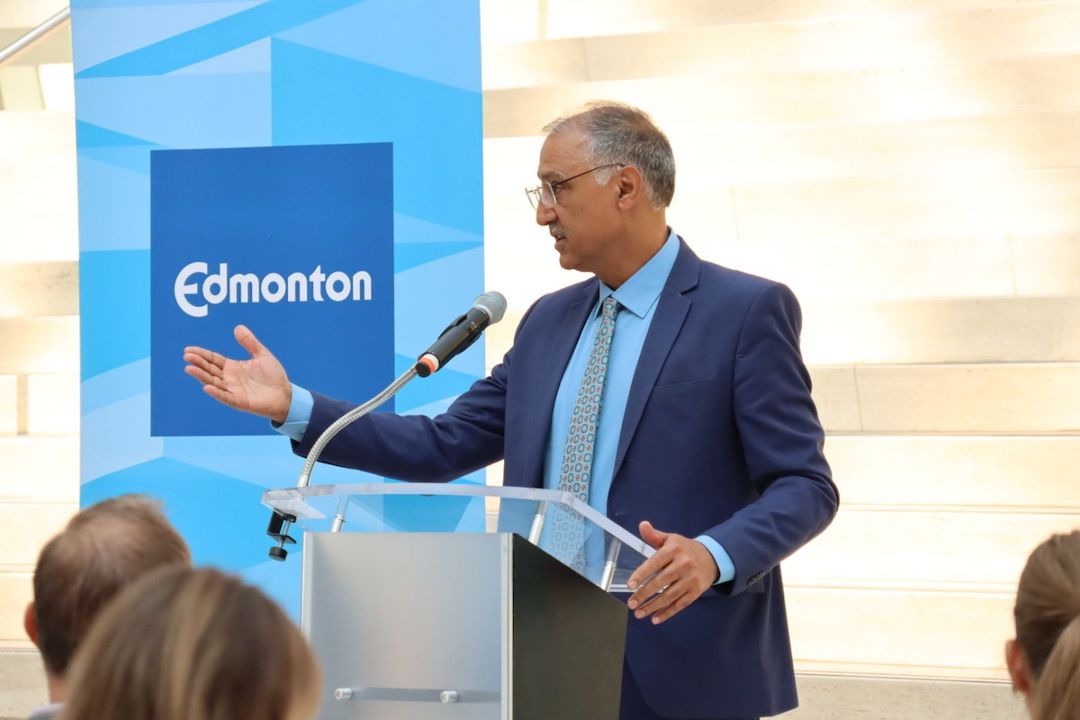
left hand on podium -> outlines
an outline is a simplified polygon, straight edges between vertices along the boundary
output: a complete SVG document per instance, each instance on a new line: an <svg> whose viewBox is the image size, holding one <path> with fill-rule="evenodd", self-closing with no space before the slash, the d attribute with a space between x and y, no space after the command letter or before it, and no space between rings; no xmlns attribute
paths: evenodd
<svg viewBox="0 0 1080 720"><path fill-rule="evenodd" d="M715 560L707 548L696 540L680 535L657 530L646 520L639 525L641 538L658 551L636 569L626 584L634 593L628 601L628 606L639 620L651 615L653 624L662 623L688 606L715 582L719 573Z"/></svg>

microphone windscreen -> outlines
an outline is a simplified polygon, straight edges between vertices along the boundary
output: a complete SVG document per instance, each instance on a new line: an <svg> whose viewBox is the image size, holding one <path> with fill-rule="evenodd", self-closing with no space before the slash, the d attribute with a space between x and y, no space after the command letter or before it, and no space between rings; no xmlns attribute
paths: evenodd
<svg viewBox="0 0 1080 720"><path fill-rule="evenodd" d="M481 309L490 317L490 325L499 322L503 317L507 308L507 302L504 296L500 293L496 291L488 291L478 297L474 303L474 307Z"/></svg>

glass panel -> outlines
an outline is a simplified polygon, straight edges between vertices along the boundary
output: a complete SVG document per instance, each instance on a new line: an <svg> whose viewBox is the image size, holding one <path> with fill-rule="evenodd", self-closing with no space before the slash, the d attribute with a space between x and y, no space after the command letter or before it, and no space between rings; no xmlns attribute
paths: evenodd
<svg viewBox="0 0 1080 720"><path fill-rule="evenodd" d="M625 584L631 574L654 550L640 539L568 493L556 491L457 484L379 483L371 484L327 485L266 491L262 501L277 511L297 516L297 525L310 532L404 532L515 533L529 540L594 583L612 592L626 592Z"/></svg>

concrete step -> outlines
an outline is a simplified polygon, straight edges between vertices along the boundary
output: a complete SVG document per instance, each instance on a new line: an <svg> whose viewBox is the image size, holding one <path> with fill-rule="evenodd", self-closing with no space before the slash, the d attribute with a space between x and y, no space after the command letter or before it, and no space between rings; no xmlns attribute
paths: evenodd
<svg viewBox="0 0 1080 720"><path fill-rule="evenodd" d="M21 395L19 379L13 376L0 376L0 435L19 433L21 416L20 412L19 401Z"/></svg>
<svg viewBox="0 0 1080 720"><path fill-rule="evenodd" d="M77 504L79 495L79 438L71 435L61 436L23 436L0 436L0 490L0 502L20 502L39 501L43 502ZM0 400L0 408L7 405Z"/></svg>
<svg viewBox="0 0 1080 720"><path fill-rule="evenodd" d="M1007 682L972 682L870 677L863 675L797 673L800 708L781 716L785 720L831 720L860 718L878 720L924 720L931 717L937 720L1017 720L1027 715L1021 697L1013 693Z"/></svg>
<svg viewBox="0 0 1080 720"><path fill-rule="evenodd" d="M1043 113L987 114L982 116L907 121L831 123L791 125L715 125L710 118L685 118L664 128L675 149L680 187L734 186L883 175L914 176L945 172L1080 168L1080 142L1075 131L1080 119L1080 112L1049 112ZM485 189L489 195L518 195L519 188L534 172L540 145L539 117L531 135L516 137L490 137L485 140Z"/></svg>
<svg viewBox="0 0 1080 720"><path fill-rule="evenodd" d="M935 67L848 70L814 73L778 73L750 70L719 75L569 83L488 91L484 93L484 134L485 138L534 135L545 122L596 98L616 98L648 109L662 128L690 117L707 118L712 126L907 121L1008 114L1020 112L1064 112L1080 110L1080 85L1072 81L1080 70L1080 55L1072 54L968 62Z"/></svg>
<svg viewBox="0 0 1080 720"><path fill-rule="evenodd" d="M803 303L802 351L806 362L817 365L847 363L887 364L950 363L1080 362L1080 295L1063 297L954 298L897 302L860 303L849 301Z"/></svg>
<svg viewBox="0 0 1080 720"><path fill-rule="evenodd" d="M30 501L7 501L0 504L0 522L19 542L0 543L0 568L11 571L32 573L36 564L38 555L41 549L67 522L78 510L78 499L71 501L58 502Z"/></svg>
<svg viewBox="0 0 1080 720"><path fill-rule="evenodd" d="M1080 363L1032 364L1007 365L839 366L810 368L814 384L814 396L824 427L830 433L860 433L907 434L933 433L990 434L1080 434Z"/></svg>
<svg viewBox="0 0 1080 720"><path fill-rule="evenodd" d="M0 375L0 439L16 435L78 435L80 414L79 405L80 391L78 373L59 374Z"/></svg>
<svg viewBox="0 0 1080 720"><path fill-rule="evenodd" d="M676 225L699 255L714 262L784 282L793 288L805 305L818 301L861 302L1007 296L1063 296L1080 294L1080 234L1010 236L994 233L954 237L851 237L819 238L807 243L798 235L764 241L738 240L718 236L715 224L710 226L705 212L691 222Z"/></svg>
<svg viewBox="0 0 1080 720"><path fill-rule="evenodd" d="M79 371L79 318L74 316L40 317L0 317L0 374L57 373L71 373Z"/></svg>
<svg viewBox="0 0 1080 720"><path fill-rule="evenodd" d="M781 238L799 238L802 243L844 237L974 237L1001 235L1067 235L1080 232L1080 219L1070 210L1080 203L1080 168L992 173L954 172L916 176L852 177L827 181L734 187L733 192L739 239L755 242ZM700 226L716 220L707 203L716 195L703 188L693 188L683 194L672 218L694 218L690 223Z"/></svg>
<svg viewBox="0 0 1080 720"><path fill-rule="evenodd" d="M79 275L77 262L71 261L36 263L0 264L0 318L25 318L47 316L78 316L78 287Z"/></svg>
<svg viewBox="0 0 1080 720"><path fill-rule="evenodd" d="M69 158L73 167L75 162L75 118L73 112L40 110L23 112L8 110L0 113L0 147L4 151L0 157L4 163L37 162L43 157L58 157Z"/></svg>
<svg viewBox="0 0 1080 720"><path fill-rule="evenodd" d="M853 507L844 505L828 530L783 563L785 579L805 587L872 587L950 590L987 590L1007 593L1013 591L1030 551L1053 533L1066 533L1080 526L1080 505L1071 512L1027 512L1013 508L972 509L940 507L902 509L886 507Z"/></svg>
<svg viewBox="0 0 1080 720"><path fill-rule="evenodd" d="M23 624L25 608L33 598L32 581L32 570L23 570L0 569L0 597L4 598L4 602L0 604L0 648L7 650L30 650L34 648L25 632Z"/></svg>
<svg viewBox="0 0 1080 720"><path fill-rule="evenodd" d="M704 187L690 199L680 197L669 216L669 221L701 258L790 284L804 304L825 300L859 302L888 300L1025 295L1080 295L1080 232L1038 235L1010 234L999 228L949 236L930 234L920 236L870 235L888 224L871 220L865 235L859 220L851 220L850 233L809 238L796 227L781 236L740 238L733 193L729 188L717 187L710 197ZM519 177L501 184L511 192L495 196L496 183L486 181L485 224L485 260L489 278L513 278L513 283L500 288L508 298L511 312L524 310L540 295L584 279L586 275L561 270L546 229L538 227L522 190L531 178ZM859 211L829 203L839 215L834 224ZM779 197L771 212L783 214L788 210ZM908 227L918 224L906 219Z"/></svg>
<svg viewBox="0 0 1080 720"><path fill-rule="evenodd" d="M1071 3L1030 3L940 12L904 13L884 12L783 22L777 21L671 28L616 35L607 22L582 28L581 36L540 40L515 44L488 44L483 55L483 87L490 89L677 76L698 76L738 72L811 73L872 68L911 68L1047 54L1080 53L1080 36L1072 30L1080 23L1080 8Z"/></svg>
<svg viewBox="0 0 1080 720"><path fill-rule="evenodd" d="M77 436L80 431L80 379L77 373L64 373L60 374L31 374L26 377L25 403L26 411L26 432L31 435L63 435Z"/></svg>
<svg viewBox="0 0 1080 720"><path fill-rule="evenodd" d="M834 435L827 437L825 450L844 503L852 506L906 508L954 506L982 510L999 507L1052 513L1052 508L1080 508L1080 484L1076 478L1076 469L1080 464L1080 436L928 436L906 435Z"/></svg>
<svg viewBox="0 0 1080 720"><path fill-rule="evenodd" d="M779 244L799 242L811 247L844 241L850 246L865 240L932 238L939 240L997 239L1004 237L1072 237L1080 233L1080 221L1070 209L1080 203L1080 168L992 173L956 172L915 176L859 177L726 188L703 186L682 189L669 213L669 222L688 237L708 238L722 243ZM837 259L846 268L852 267L842 258Z"/></svg>
<svg viewBox="0 0 1080 720"><path fill-rule="evenodd" d="M78 254L76 171L73 116L69 113L0 111L0 217L4 218L0 232L0 264L67 261L74 261Z"/></svg>
<svg viewBox="0 0 1080 720"><path fill-rule="evenodd" d="M786 587L786 602L797 669L806 672L843 673L962 680L1004 681L1007 677L1003 659L1004 641L1014 636L1012 611L1016 591L993 593L901 589L809 588L792 584Z"/></svg>
<svg viewBox="0 0 1080 720"><path fill-rule="evenodd" d="M888 19L903 20L919 14L935 16L972 9L986 9L1017 4L1039 6L1047 3L1029 0L1010 3L997 0L876 0L872 3L843 0L756 0L750 3L739 0L668 0L661 4L651 0L591 0L587 4L569 0L482 0L481 5L483 43L490 45L532 39L669 31L714 26L788 22L797 20L820 21L855 19Z"/></svg>
<svg viewBox="0 0 1080 720"><path fill-rule="evenodd" d="M57 40L51 38L24 55L20 55L14 63L0 68L0 110L7 112L74 111L74 80L70 57L64 62L45 62L62 59L46 49ZM27 61L35 64L20 64Z"/></svg>
<svg viewBox="0 0 1080 720"><path fill-rule="evenodd" d="M0 652L0 720L23 720L37 708L46 704L48 700L44 671L40 655L35 649L7 650Z"/></svg>

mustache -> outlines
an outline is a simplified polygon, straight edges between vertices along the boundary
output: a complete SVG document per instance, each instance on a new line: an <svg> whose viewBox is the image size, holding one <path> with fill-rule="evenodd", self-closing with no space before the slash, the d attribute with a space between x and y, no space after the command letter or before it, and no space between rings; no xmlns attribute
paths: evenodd
<svg viewBox="0 0 1080 720"><path fill-rule="evenodd" d="M549 225L549 232L552 237L565 237L565 232L561 225L557 224Z"/></svg>

